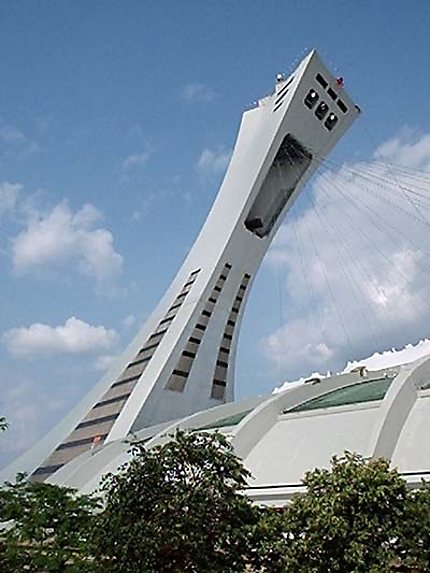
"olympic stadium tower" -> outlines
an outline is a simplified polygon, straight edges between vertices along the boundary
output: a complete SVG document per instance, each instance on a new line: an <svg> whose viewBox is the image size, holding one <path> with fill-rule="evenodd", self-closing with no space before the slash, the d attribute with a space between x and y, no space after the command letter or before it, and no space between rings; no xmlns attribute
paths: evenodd
<svg viewBox="0 0 430 573"><path fill-rule="evenodd" d="M0 479L12 479L17 472L27 471L33 479L57 482L73 468L79 473L79 459L103 460L103 452L112 451L131 433L168 426L175 420L182 419L233 401L235 357L240 327L250 289L261 262L279 226L310 177L358 116L359 110L344 90L342 79L334 77L327 69L316 52L312 51L289 77L278 76L272 93L258 101L243 114L232 157L214 204L197 238L180 270L150 317L113 366L69 414L41 440L15 462L0 473ZM92 471L87 464L86 475Z"/></svg>

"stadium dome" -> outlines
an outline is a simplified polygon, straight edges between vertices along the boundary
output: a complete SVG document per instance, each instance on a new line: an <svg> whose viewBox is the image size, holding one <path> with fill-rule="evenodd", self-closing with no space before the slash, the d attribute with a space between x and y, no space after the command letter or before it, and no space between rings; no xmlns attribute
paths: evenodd
<svg viewBox="0 0 430 573"><path fill-rule="evenodd" d="M302 382L289 384L285 390L275 394L216 407L175 421L146 428L138 432L136 438L145 441L148 448L164 442L178 428L205 431L219 431L228 436L237 454L252 474L246 494L259 504L282 505L293 495L303 490L302 478L306 472L317 467L327 467L333 455L340 454L347 450L359 453L366 457L381 456L391 460L392 466L397 468L411 486L417 485L430 474L428 463L430 456L430 358L426 356L411 363L376 371L369 371L363 366L354 368L351 372L322 378L314 377ZM128 459L129 442L123 439L95 447L71 461L53 475L48 481L77 488L82 492L93 492L106 472L113 472Z"/></svg>

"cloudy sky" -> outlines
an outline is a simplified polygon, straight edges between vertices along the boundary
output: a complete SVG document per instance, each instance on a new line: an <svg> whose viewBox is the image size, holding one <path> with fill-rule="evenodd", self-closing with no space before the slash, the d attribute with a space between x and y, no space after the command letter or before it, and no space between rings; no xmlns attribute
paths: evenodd
<svg viewBox="0 0 430 573"><path fill-rule="evenodd" d="M243 109L252 101L271 90L277 72L289 72L312 46L317 48L329 66L344 77L348 91L364 110L361 117L302 195L281 230L259 273L244 321L237 365L237 395L241 397L271 391L273 387L313 371L342 370L346 361L429 337L430 117L428 110L430 33L430 4L425 0L415 0L411 6L399 1L242 1L86 1L0 2L1 85L0 96L0 261L1 282L0 343L0 413L8 417L12 429L0 439L0 465L8 462L51 427L93 384L144 321L178 269L207 214L225 170Z"/></svg>

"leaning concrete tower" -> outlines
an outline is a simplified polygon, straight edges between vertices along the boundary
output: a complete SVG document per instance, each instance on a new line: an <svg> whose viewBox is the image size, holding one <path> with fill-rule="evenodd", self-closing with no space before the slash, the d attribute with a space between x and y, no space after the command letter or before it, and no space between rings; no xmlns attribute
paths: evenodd
<svg viewBox="0 0 430 573"><path fill-rule="evenodd" d="M98 443L107 443L149 426L181 417L234 400L234 365L240 325L249 291L262 259L284 217L316 168L355 120L359 110L344 91L341 79L335 79L323 64L317 53L313 50L289 77L278 76L273 93L257 102L255 106L244 113L230 163L216 200L189 254L163 298L135 338L114 365L72 411L45 437L1 474L0 478L11 478L18 471L29 471L34 479L45 480L71 460Z"/></svg>

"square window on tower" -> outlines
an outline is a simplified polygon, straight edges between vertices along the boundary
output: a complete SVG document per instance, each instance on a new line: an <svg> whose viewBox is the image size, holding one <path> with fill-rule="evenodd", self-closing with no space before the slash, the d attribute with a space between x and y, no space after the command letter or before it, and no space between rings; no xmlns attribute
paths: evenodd
<svg viewBox="0 0 430 573"><path fill-rule="evenodd" d="M316 115L318 119L323 120L326 115L328 111L328 106L325 102L321 102L318 106L315 112L315 116Z"/></svg>
<svg viewBox="0 0 430 573"><path fill-rule="evenodd" d="M338 121L338 117L333 113L330 113L324 123L325 127L330 131L334 128Z"/></svg>
<svg viewBox="0 0 430 573"><path fill-rule="evenodd" d="M315 105L319 98L319 96L317 92L313 89L311 89L308 93L304 100L305 105L310 109L312 109Z"/></svg>

